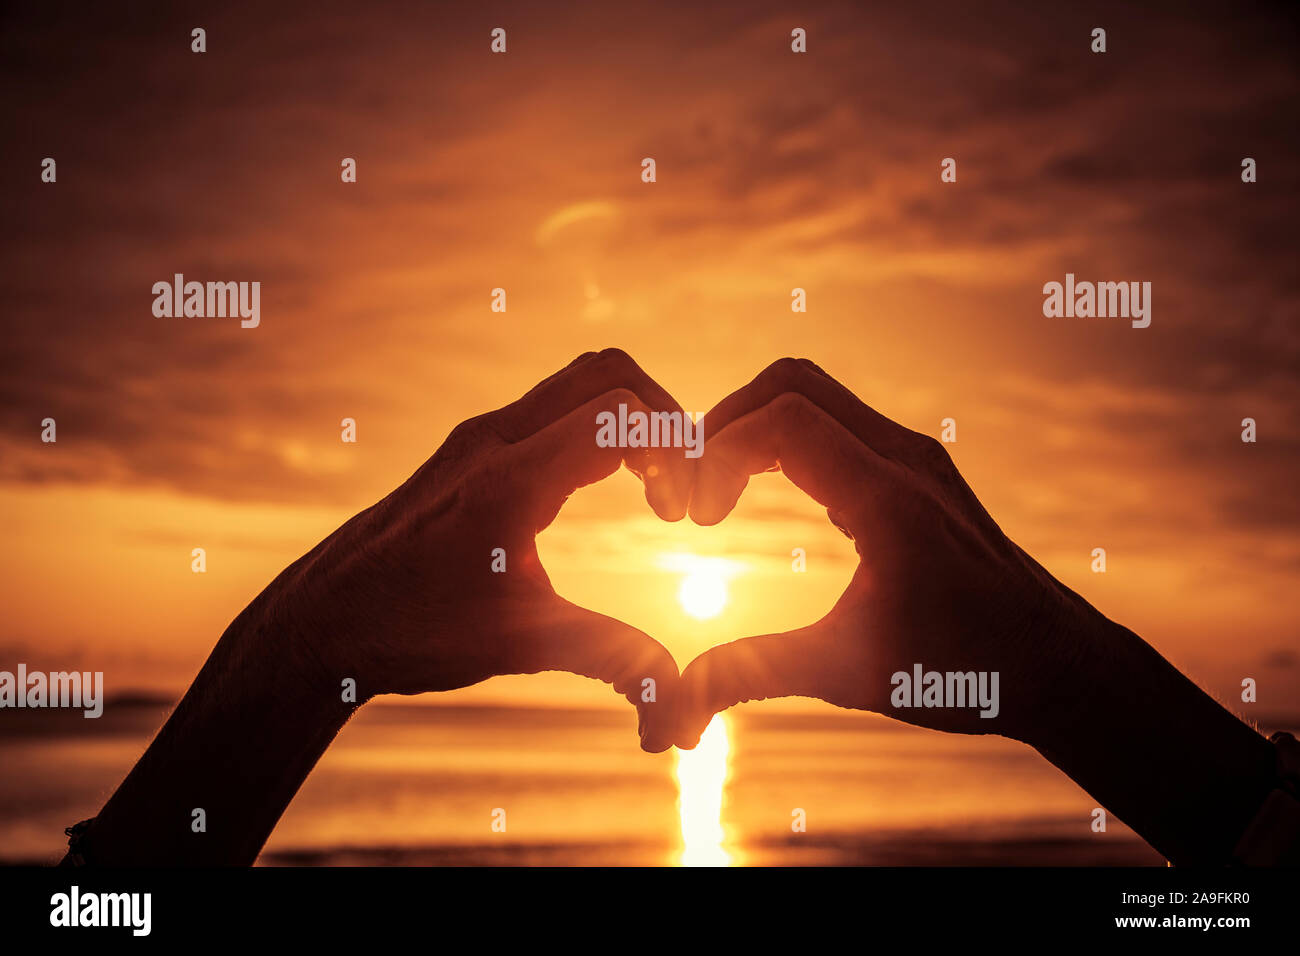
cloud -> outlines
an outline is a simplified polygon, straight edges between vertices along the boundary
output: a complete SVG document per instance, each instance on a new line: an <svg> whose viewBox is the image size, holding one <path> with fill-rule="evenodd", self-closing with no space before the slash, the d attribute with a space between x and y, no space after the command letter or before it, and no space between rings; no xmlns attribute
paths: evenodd
<svg viewBox="0 0 1300 956"><path fill-rule="evenodd" d="M358 19L342 5L313 5L313 16L248 4L210 13L210 54L189 54L187 11L121 19L91 11L71 35L52 14L25 10L5 37L6 110L16 138L3 163L6 218L22 225L3 238L10 326L0 359L0 481L152 485L230 500L345 502L380 492L417 463L458 420L502 404L583 349L621 343L688 381L723 393L786 350L817 358L924 430L939 405L964 408L980 392L1006 436L1070 430L1075 449L1094 448L1092 470L1126 467L1152 489L1191 482L1229 524L1295 526L1286 486L1294 481L1300 333L1290 275L1297 127L1282 120L1300 88L1283 13L1258 10L1224 20L1216 4L1138 13L1118 4L1104 9L1112 48L1103 58L1085 51L1092 13L1026 12L1018 5L925 4L871 11L838 4L807 15L811 53L788 55L785 8L667 4L651 16L541 14L510 6L516 40L508 57L489 60L475 17L383 2ZM1049 323L1039 314L1041 284L1066 272L1154 281L1155 323L1145 333L1095 322ZM265 326L250 332L212 320L155 320L149 312L151 283L178 271L201 278L262 279ZM1242 415L1259 417L1263 440L1244 471L1229 440ZM337 422L346 414L362 421L362 455L340 464ZM48 189L34 183L32 157L58 152L61 181ZM1062 458L1034 478L1075 488L1079 463ZM812 312L794 319L785 300L792 285L809 287ZM336 181L340 157L355 154L362 178L353 188ZM660 158L660 182L648 188L636 176L643 154ZM60 420L58 450L34 441L46 414ZM1260 158L1260 184L1238 182L1239 153ZM510 312L487 312L488 289L509 287ZM938 160L958 158L958 184L938 184ZM930 399L900 399L918 381L931 388ZM1155 403L1133 415L1138 394Z"/></svg>

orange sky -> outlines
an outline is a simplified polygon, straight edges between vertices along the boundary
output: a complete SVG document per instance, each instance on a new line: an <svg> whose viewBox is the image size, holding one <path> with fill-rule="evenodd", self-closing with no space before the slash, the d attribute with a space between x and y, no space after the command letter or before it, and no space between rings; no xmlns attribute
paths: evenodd
<svg viewBox="0 0 1300 956"><path fill-rule="evenodd" d="M0 560L0 668L24 662L108 671L109 688L184 686L230 619L279 569L412 473L458 421L509 401L584 350L622 346L690 410L704 410L782 354L809 356L885 414L932 435L946 416L958 421L954 460L1010 536L1104 612L1136 630L1213 692L1232 697L1243 675L1259 679L1261 710L1286 710L1300 690L1295 607L1300 330L1295 293L1296 24L1229 5L1173 4L1140 18L1118 3L1065 14L1009 5L718 5L578 6L540 11L527 4L486 4L470 13L385 3L304 5L294 14L242 3L218 12L10 13L3 33L5 338L0 353L0 510L7 532ZM714 640L806 623L828 609L852 570L853 550L813 504L775 475L756 481L734 516L713 530L656 522L627 474L576 495L538 545L560 593L650 630L684 662ZM1152 281L1153 322L1043 318L1041 286L1069 271L1087 279ZM153 317L151 285L178 272L199 280L261 281L262 323ZM684 616L662 554L725 556L744 564L723 617L703 624ZM614 702L612 693L575 677L498 680L465 696ZM1088 34L1106 26L1111 52L1090 54ZM492 27L508 29L508 54L488 53ZM190 548L208 549L209 573L190 573ZM808 29L808 54L789 52L791 27ZM1258 159L1259 183L1240 183L1241 157ZM58 183L38 182L42 157L58 159ZM208 29L208 53L189 52L191 27ZM58 445L39 442L43 417L58 419ZM1108 574L1089 572L1091 548L1107 548ZM358 444L338 441L343 416L358 420ZM791 548L807 549L809 574L790 573ZM1259 420L1258 444L1238 440L1244 416ZM339 182L342 157L357 158L359 182ZM940 183L939 161L957 158L958 182ZM507 313L488 311L493 287L507 289ZM807 289L808 313L789 311L793 287ZM640 182L643 156L656 158L658 182Z"/></svg>

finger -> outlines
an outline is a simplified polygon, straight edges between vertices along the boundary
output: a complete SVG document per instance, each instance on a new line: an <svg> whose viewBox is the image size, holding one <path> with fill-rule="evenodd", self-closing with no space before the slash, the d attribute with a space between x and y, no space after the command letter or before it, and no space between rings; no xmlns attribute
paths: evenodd
<svg viewBox="0 0 1300 956"><path fill-rule="evenodd" d="M584 353L562 370L540 383L517 401L487 416L487 420L503 439L512 443L526 439L593 399L617 388L628 389L655 412L684 415L681 406L624 351L609 347L599 353ZM664 520L676 521L684 516L693 472L693 463L678 447L676 455L660 453L630 457L629 466L645 482L648 502Z"/></svg>
<svg viewBox="0 0 1300 956"><path fill-rule="evenodd" d="M615 619L589 611L557 597L554 611L534 620L518 653L509 665L514 673L533 673L546 670L564 671L608 682L637 708L642 749L661 753L673 744L677 734L675 700L679 682L677 664L665 648L642 631Z"/></svg>
<svg viewBox="0 0 1300 956"><path fill-rule="evenodd" d="M705 415L711 434L717 434L729 424L767 404L780 395L789 392L800 394L821 408L877 453L889 457L900 456L922 436L902 426L871 408L817 365L806 359L783 358L771 364L748 384L727 396Z"/></svg>
<svg viewBox="0 0 1300 956"><path fill-rule="evenodd" d="M516 401L490 414L505 441L515 442L527 437L589 400L615 388L629 388L654 408L665 410L680 410L680 405L622 349L608 348L598 353L589 352L579 356L563 369L544 380Z"/></svg>
<svg viewBox="0 0 1300 956"><path fill-rule="evenodd" d="M599 417L608 412L616 421L621 416L631 418L635 412L648 417L658 412L631 390L622 387L603 392L514 446L514 467L527 478L521 491L535 507L536 532L550 524L568 496L577 489L610 475L623 463L644 479L646 500L660 517L671 521L680 520L686 513L694 469L694 460L686 457L683 447L634 448L603 445L597 440L602 434Z"/></svg>
<svg viewBox="0 0 1300 956"><path fill-rule="evenodd" d="M567 365L544 379L515 401L486 415L497 429L498 433L506 442L516 442L538 431L555 418L555 408L584 381L594 380L595 376L579 374L578 370L591 362L599 353L588 351L579 355ZM569 404L562 411L568 412L575 405ZM579 404L585 399L575 399L573 404Z"/></svg>
<svg viewBox="0 0 1300 956"><path fill-rule="evenodd" d="M844 426L800 393L785 393L709 436L698 464L689 510L693 521L704 526L718 523L733 509L750 476L779 467L792 482L829 510L835 522L857 533L872 525L872 516L892 480L891 463L877 455Z"/></svg>
<svg viewBox="0 0 1300 956"><path fill-rule="evenodd" d="M694 748L714 714L745 701L787 696L818 697L828 657L820 623L791 632L751 637L713 647L690 662L683 671L677 696L676 745L685 749Z"/></svg>

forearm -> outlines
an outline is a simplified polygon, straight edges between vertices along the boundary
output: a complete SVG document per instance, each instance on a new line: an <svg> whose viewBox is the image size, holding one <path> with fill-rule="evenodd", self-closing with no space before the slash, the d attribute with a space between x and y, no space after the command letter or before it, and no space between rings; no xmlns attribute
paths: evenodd
<svg viewBox="0 0 1300 956"><path fill-rule="evenodd" d="M1229 861L1232 849L1274 781L1274 747L1262 736L1222 707L1134 634L1088 607L1064 638L1070 663L1050 687L1051 700L1041 727L1028 742L1173 863L1221 865Z"/></svg>
<svg viewBox="0 0 1300 956"><path fill-rule="evenodd" d="M231 624L174 712L140 760L94 820L87 836L88 860L95 865L250 865L309 772L357 706L343 702L339 678L326 675L303 640L292 636L286 622L277 621L271 602L264 593ZM206 830L195 833L195 812L202 809Z"/></svg>

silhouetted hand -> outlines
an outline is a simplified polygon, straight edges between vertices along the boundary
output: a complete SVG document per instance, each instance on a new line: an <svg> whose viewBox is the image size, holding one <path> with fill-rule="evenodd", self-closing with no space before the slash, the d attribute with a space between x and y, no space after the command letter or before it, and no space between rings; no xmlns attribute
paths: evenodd
<svg viewBox="0 0 1300 956"><path fill-rule="evenodd" d="M1223 864L1274 781L1274 746L1208 696L1138 636L1109 620L1054 578L1004 535L963 480L940 442L910 431L875 412L810 361L781 359L708 413L704 453L697 463L689 514L698 524L716 524L733 509L751 474L778 468L828 510L829 519L854 540L861 561L844 595L821 621L793 632L748 638L709 649L686 667L680 679L678 744L693 747L714 713L745 700L791 695L813 697L944 731L1001 734L1029 743L1173 862ZM978 707L895 707L892 674L913 672L918 663L928 672L1000 672L998 716L982 718Z"/></svg>
<svg viewBox="0 0 1300 956"><path fill-rule="evenodd" d="M658 752L672 745L668 721L646 721L646 708L668 709L678 678L676 663L661 645L634 627L579 607L556 595L538 558L533 538L550 524L571 492L615 472L623 462L644 480L647 500L660 517L673 522L685 516L693 463L680 449L598 448L596 419L601 410L681 411L680 407L621 350L585 354L507 407L463 422L426 464L392 494L345 524L276 581L282 618L290 628L310 637L321 663L335 678L356 677L361 695L451 690L497 675L563 670L609 682L639 708L643 747ZM654 679L656 703L642 703L643 680Z"/></svg>
<svg viewBox="0 0 1300 956"><path fill-rule="evenodd" d="M127 865L250 863L319 757L361 702L376 694L449 690L501 674L560 669L607 680L639 706L645 750L693 744L714 712L743 700L784 695L810 696L946 730L1002 733L1029 742L1175 862L1223 862L1273 782L1274 747L1193 685L1139 637L1106 619L1006 539L959 476L940 444L902 428L867 407L810 362L782 360L712 410L703 458L691 460L679 449L621 450L596 444L599 411L681 411L671 398L620 351L581 356L512 405L459 426L434 456L394 493L348 522L279 576L231 623L172 716L83 836L82 850L93 863ZM755 637L709 650L680 675L666 649L627 624L576 607L556 596L538 560L533 536L552 521L570 492L614 472L622 462L644 478L648 502L663 517L717 523L732 509L751 474L780 466L855 542L862 561L843 597L823 620L789 634ZM997 718L984 719L976 708L894 708L890 676L919 664L927 671L999 671L1001 697ZM191 830L188 821L197 804L214 824L213 834ZM357 680L357 701L340 697L341 680ZM656 681L656 704L641 702L644 679ZM497 548L505 550L506 571L491 570Z"/></svg>
<svg viewBox="0 0 1300 956"><path fill-rule="evenodd" d="M950 731L1020 736L1036 709L1036 699L1066 656L1053 639L1076 598L1005 536L966 485L940 441L908 430L874 411L810 361L783 358L708 412L705 449L698 463L690 514L698 524L715 525L732 510L751 475L778 468L827 510L831 521L854 541L861 561L845 593L823 620L788 633L753 637L709 649L683 672L683 742L692 745L714 712L745 700L792 695L820 698L843 707L876 711L912 723ZM978 707L901 708L890 705L896 671L912 675L915 664L937 672L998 672L1000 697L996 716L982 718Z"/></svg>
<svg viewBox="0 0 1300 956"><path fill-rule="evenodd" d="M643 748L659 752L671 746L678 671L668 651L636 628L580 608L556 596L538 559L533 538L552 521L570 493L627 465L644 478L647 500L662 518L678 521L686 512L694 462L679 448L639 450L600 447L596 440L598 411L681 411L671 398L621 351L584 354L511 405L463 423L415 474L384 500L354 517L278 576L228 627L178 707L82 837L81 854L97 865L250 864L322 753L359 706L375 694L450 690L500 675L562 669L610 682L639 707ZM202 806L212 832L191 830L191 813ZM655 703L642 702L645 679L655 680ZM342 684L355 679L357 697L349 701Z"/></svg>

